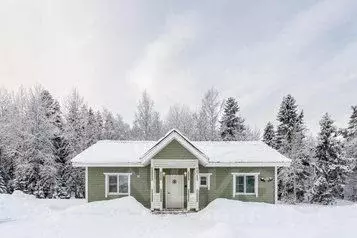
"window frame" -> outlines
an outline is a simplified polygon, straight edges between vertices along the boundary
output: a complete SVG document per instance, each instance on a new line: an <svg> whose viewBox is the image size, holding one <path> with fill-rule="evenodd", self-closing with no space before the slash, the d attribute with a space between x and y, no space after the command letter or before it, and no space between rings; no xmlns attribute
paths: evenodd
<svg viewBox="0 0 357 238"><path fill-rule="evenodd" d="M131 188L131 174L133 173L104 173L105 177L105 195L106 199L108 196L130 196L131 191L130 186ZM128 185L128 192L125 193L121 192L120 191L120 184L119 177L121 176L125 176L127 177ZM111 176L115 176L116 178L117 188L117 192L109 192L109 177Z"/></svg>
<svg viewBox="0 0 357 238"><path fill-rule="evenodd" d="M260 174L261 173L232 173L233 177L233 197L235 197L238 195L255 195L257 198L258 196L259 184L259 180L258 178ZM254 176L254 192L252 193L247 193L247 177L249 177L250 176ZM245 192L237 192L236 185L237 177L243 177L244 188L243 191Z"/></svg>
<svg viewBox="0 0 357 238"><path fill-rule="evenodd" d="M213 174L211 173L199 173L199 187L202 188L208 188L206 189L210 190L210 176ZM204 177L206 178L206 185L201 185L201 178Z"/></svg>

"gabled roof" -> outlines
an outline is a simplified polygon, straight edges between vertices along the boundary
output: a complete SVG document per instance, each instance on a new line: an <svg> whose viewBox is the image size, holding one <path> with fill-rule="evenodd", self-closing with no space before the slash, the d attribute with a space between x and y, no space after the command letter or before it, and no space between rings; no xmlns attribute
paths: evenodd
<svg viewBox="0 0 357 238"><path fill-rule="evenodd" d="M249 166L290 166L291 160L282 155L278 152L260 141L191 141L174 128L163 137L157 141L100 141L90 147L72 159L73 165L87 167L95 166L104 167L120 166L140 167L148 165L153 157L170 143L171 141L176 140L196 157L202 165L209 167L226 167Z"/></svg>
<svg viewBox="0 0 357 238"><path fill-rule="evenodd" d="M154 156L164 148L171 142L174 140L178 141L183 147L189 151L200 161L202 165L207 165L208 161L208 157L191 142L183 135L176 129L172 129L172 130L168 132L165 136L160 139L140 158L141 162L145 165L147 165Z"/></svg>

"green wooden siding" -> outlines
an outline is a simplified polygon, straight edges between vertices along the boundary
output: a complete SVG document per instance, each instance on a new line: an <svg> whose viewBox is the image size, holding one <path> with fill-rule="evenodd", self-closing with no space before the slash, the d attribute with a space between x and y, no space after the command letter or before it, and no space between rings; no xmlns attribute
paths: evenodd
<svg viewBox="0 0 357 238"><path fill-rule="evenodd" d="M217 198L225 198L238 200L242 201L257 202L275 203L274 168L275 167L242 167L234 168L230 167L224 168L208 168L200 166L200 173L213 173L210 177L210 190L207 188L200 188L199 201L200 199L200 209L208 205L212 201ZM258 177L258 198L254 195L238 195L233 198L233 177L232 173L251 173L259 172L260 174ZM264 178L268 178L270 177L274 179L269 182L264 182L259 179Z"/></svg>
<svg viewBox="0 0 357 238"><path fill-rule="evenodd" d="M131 182L130 187L132 196L146 207L150 209L150 166L134 168L103 167L88 167L88 202L117 198L123 196L115 196L111 195L106 198L105 195L105 177L104 173L132 173L131 178Z"/></svg>
<svg viewBox="0 0 357 238"><path fill-rule="evenodd" d="M200 199L200 209L204 208L210 202L217 198L223 198L234 199L244 201L251 201L273 203L275 202L274 196L274 167L256 167L216 168L199 167L200 173L213 173L210 177L210 191L206 188L200 188L199 201ZM116 172L121 173L132 173L131 178L131 195L146 207L150 208L150 165L142 168L95 167L88 167L88 202L116 198L120 196L109 196L105 199L105 178L104 173ZM239 172L258 172L260 173L258 181L258 198L254 195L240 195L233 198L233 175L230 173L236 173ZM195 159L197 158L193 155L178 142L174 140L167 145L167 146L154 156L154 159ZM183 174L184 170L164 169L167 174L173 174L176 170L178 174ZM262 178L267 178L271 177L273 180L269 182L264 182L259 179ZM186 179L185 180L185 186L187 186ZM184 188L186 198L186 187L185 190ZM185 206L187 201L185 200Z"/></svg>
<svg viewBox="0 0 357 238"><path fill-rule="evenodd" d="M178 141L174 140L173 140L164 148L158 153L155 155L153 159L196 159L196 157L179 143Z"/></svg>

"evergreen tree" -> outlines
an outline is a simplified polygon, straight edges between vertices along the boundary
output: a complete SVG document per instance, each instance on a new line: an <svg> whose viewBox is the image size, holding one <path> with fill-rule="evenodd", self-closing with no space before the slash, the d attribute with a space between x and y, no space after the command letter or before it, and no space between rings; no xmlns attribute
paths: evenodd
<svg viewBox="0 0 357 238"><path fill-rule="evenodd" d="M87 144L85 139L88 114L89 114L87 107L84 103L78 92L75 89L71 94L67 101L66 128L66 137L69 143L68 150L68 159L65 164L64 173L64 179L66 184L70 191L71 196L73 195L78 198L83 198L85 190L84 187L84 169L82 168L73 167L70 159L75 157L79 153L86 149L88 144Z"/></svg>
<svg viewBox="0 0 357 238"><path fill-rule="evenodd" d="M349 177L348 177L346 186L345 191L345 198L346 198L352 201L357 201L357 158L350 158L350 162L351 166L350 167L352 171ZM357 147L357 144L356 145Z"/></svg>
<svg viewBox="0 0 357 238"><path fill-rule="evenodd" d="M27 132L23 147L23 151L21 157L21 163L17 164L16 173L16 187L28 193L33 194L40 198L52 197L55 193L57 168L55 163L54 148L52 141L56 129L52 123L47 119L45 102L41 96L41 89L37 88L36 90L31 92L30 100L28 105L26 123Z"/></svg>
<svg viewBox="0 0 357 238"><path fill-rule="evenodd" d="M222 140L226 141L243 140L244 140L245 127L244 123L244 119L239 116L238 117L239 108L238 103L234 98L230 97L231 98L228 98L225 104L224 111L222 118L220 122L221 123L220 132Z"/></svg>
<svg viewBox="0 0 357 238"><path fill-rule="evenodd" d="M7 189L4 178L4 173L1 169L0 167L0 194L5 193L7 193Z"/></svg>
<svg viewBox="0 0 357 238"><path fill-rule="evenodd" d="M130 139L130 126L126 123L124 121L121 115L117 114L115 120L115 129L116 139L119 140L123 140Z"/></svg>
<svg viewBox="0 0 357 238"><path fill-rule="evenodd" d="M302 110L299 114L295 99L290 95L283 98L278 114L277 119L279 123L276 134L275 147L280 152L292 160L292 163L290 167L286 167L278 169L279 180L278 184L279 186L279 190L278 194L280 199L285 202L290 203L302 202L307 200L306 188L310 188L312 186L310 177L313 172L311 160L311 149L306 141L304 120L304 114Z"/></svg>
<svg viewBox="0 0 357 238"><path fill-rule="evenodd" d="M357 106L353 106L351 107L352 111L352 114L351 114L347 129L346 130L346 141L345 145L346 155L350 160L350 166L352 170L352 172L348 179L345 192L346 198L351 200L353 201L357 201Z"/></svg>
<svg viewBox="0 0 357 238"><path fill-rule="evenodd" d="M102 140L103 136L103 119L102 115L100 111L97 111L95 115L95 120L96 124L95 128L96 132L95 134L97 135L97 140Z"/></svg>
<svg viewBox="0 0 357 238"><path fill-rule="evenodd" d="M275 148L275 133L273 124L270 122L268 122L264 130L263 137L263 142L264 142L269 146L273 148Z"/></svg>
<svg viewBox="0 0 357 238"><path fill-rule="evenodd" d="M114 140L118 138L117 134L116 136L115 125L115 120L113 116L109 111L105 110L104 113L104 118L103 135L103 139L108 140Z"/></svg>
<svg viewBox="0 0 357 238"><path fill-rule="evenodd" d="M301 112L298 117L292 133L292 139L289 145L290 150L286 151L285 155L292 160L291 166L282 168L279 171L280 181L279 179L280 199L287 203L294 203L307 201L307 195L306 193L307 189L311 188L311 177L313 173L312 164L311 160L313 148L306 139L305 132L305 128L303 118L303 112Z"/></svg>
<svg viewBox="0 0 357 238"><path fill-rule="evenodd" d="M348 139L350 139L357 138L357 106L352 106L351 109L352 109L352 113L350 117L349 123L348 124L347 133Z"/></svg>
<svg viewBox="0 0 357 238"><path fill-rule="evenodd" d="M337 138L337 130L333 123L334 123L328 114L325 114L320 122L321 131L319 132L318 143L316 149L316 163L315 167L316 171L316 175L315 182L312 188L311 195L311 202L315 202L325 204L332 204L336 198L343 198L343 190L346 179L350 171L347 165L347 161L342 151L342 147L340 142Z"/></svg>
<svg viewBox="0 0 357 238"><path fill-rule="evenodd" d="M86 122L85 131L85 146L88 147L92 145L98 141L101 133L99 131L98 124L96 116L93 111L92 108L89 108Z"/></svg>
<svg viewBox="0 0 357 238"><path fill-rule="evenodd" d="M297 106L295 100L290 94L284 97L279 110L277 118L279 124L277 128L276 137L276 147L280 152L285 153L289 152L295 131L296 131L296 126L298 119Z"/></svg>
<svg viewBox="0 0 357 238"><path fill-rule="evenodd" d="M65 136L65 125L61 109L58 101L54 100L51 94L46 90L41 91L41 100L43 104L45 114L50 123L54 126L54 132L51 139L54 149L54 153L57 170L57 175L56 192L55 196L62 198L69 198L69 190L66 184L65 179L65 168L69 153L68 152L68 142Z"/></svg>

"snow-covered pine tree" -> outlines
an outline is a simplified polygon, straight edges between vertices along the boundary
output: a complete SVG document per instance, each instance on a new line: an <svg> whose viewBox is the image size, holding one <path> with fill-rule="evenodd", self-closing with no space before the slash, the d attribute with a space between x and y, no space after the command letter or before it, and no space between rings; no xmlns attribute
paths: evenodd
<svg viewBox="0 0 357 238"><path fill-rule="evenodd" d="M290 167L281 168L279 171L279 179L280 199L287 203L292 203L303 202L307 200L306 195L306 190L311 187L311 182L310 178L312 174L312 163L311 165L312 149L311 145L306 141L304 121L303 120L303 112L301 112L298 117L296 123L294 127L290 144L286 144L289 149L284 154L293 161Z"/></svg>
<svg viewBox="0 0 357 238"><path fill-rule="evenodd" d="M65 176L65 166L68 159L68 142L65 136L65 125L61 109L58 101L53 98L51 94L46 90L41 91L41 99L45 113L47 118L53 125L55 130L53 135L51 139L54 149L54 153L57 170L56 197L64 198L68 198L70 196L68 187L67 187L64 176Z"/></svg>
<svg viewBox="0 0 357 238"><path fill-rule="evenodd" d="M225 103L224 112L220 122L221 123L220 128L220 133L222 140L227 141L235 141L244 140L245 134L245 130L244 119L239 116L238 114L240 109L239 110L238 102L234 99L235 98L229 97Z"/></svg>
<svg viewBox="0 0 357 238"><path fill-rule="evenodd" d="M344 186L346 182L346 179L350 171L345 157L343 153L341 144L337 137L337 131L333 121L327 113L326 113L320 122L321 129L318 138L318 143L316 149L316 162L315 167L316 175L315 182L313 185L310 196L310 201L314 203L331 204L338 198L343 198Z"/></svg>
<svg viewBox="0 0 357 238"><path fill-rule="evenodd" d="M27 137L27 133L28 129L26 125L27 121L26 117L29 99L28 92L23 88L21 86L16 94L5 92L1 98L2 103L1 110L1 122L2 126L0 136L0 143L2 144L1 151L1 160L0 165L3 169L4 173L4 177L8 192L12 193L15 188L16 175L15 172L17 166L15 165L22 163L23 148L24 142Z"/></svg>
<svg viewBox="0 0 357 238"><path fill-rule="evenodd" d="M279 122L276 133L276 147L280 152L284 154L290 151L293 138L294 131L296 131L296 126L298 119L297 107L295 99L290 94L284 97L279 110L277 118L278 122Z"/></svg>
<svg viewBox="0 0 357 238"><path fill-rule="evenodd" d="M357 137L357 105L355 106L351 106L352 112L348 125L347 131L347 135L348 139L352 139Z"/></svg>
<svg viewBox="0 0 357 238"><path fill-rule="evenodd" d="M311 148L306 140L305 131L306 131L303 119L304 119L304 114L302 110L299 114L298 112L296 102L294 98L290 95L288 95L282 99L277 119L279 123L276 134L275 144L275 148L292 160L292 165L289 167L280 168L278 172L279 176L279 190L278 194L280 199L285 202L290 203L302 202L307 200L305 190L311 187L311 181L310 177L313 172L311 161Z"/></svg>
<svg viewBox="0 0 357 238"><path fill-rule="evenodd" d="M351 114L347 129L346 130L346 140L345 144L346 156L350 161L350 166L352 170L352 172L349 177L347 183L345 192L346 198L353 201L357 201L357 106L353 106L351 107L352 111L352 114Z"/></svg>
<svg viewBox="0 0 357 238"><path fill-rule="evenodd" d="M112 114L112 113L105 109L103 115L104 115L104 119L103 134L103 139L106 140L115 140L119 137L116 135L115 126L115 120Z"/></svg>
<svg viewBox="0 0 357 238"><path fill-rule="evenodd" d="M26 135L23 146L23 151L21 157L21 163L16 164L16 184L17 188L41 198L53 197L54 193L55 193L57 169L55 161L54 148L52 141L56 128L47 117L46 112L45 103L41 96L42 88L36 88L35 90L31 91L26 116Z"/></svg>
<svg viewBox="0 0 357 238"><path fill-rule="evenodd" d="M99 137L98 128L98 124L96 120L96 116L94 113L92 108L89 108L86 122L85 131L85 146L88 147L92 145L98 141Z"/></svg>
<svg viewBox="0 0 357 238"><path fill-rule="evenodd" d="M270 122L268 122L264 130L263 137L263 142L264 142L269 146L273 148L275 148L275 133L273 124Z"/></svg>
<svg viewBox="0 0 357 238"><path fill-rule="evenodd" d="M351 166L350 167L352 171L350 175L347 180L347 183L345 189L345 198L352 201L356 202L357 200L357 158L350 158L350 162ZM357 147L357 142L356 145Z"/></svg>
<svg viewBox="0 0 357 238"><path fill-rule="evenodd" d="M0 194L5 193L7 193L7 189L4 178L4 173L0 167Z"/></svg>
<svg viewBox="0 0 357 238"><path fill-rule="evenodd" d="M115 129L116 139L119 140L125 140L130 139L130 125L126 123L125 123L121 115L117 114L115 120Z"/></svg>
<svg viewBox="0 0 357 238"><path fill-rule="evenodd" d="M279 150L279 152L287 156L291 155L292 147L292 142L298 118L297 107L295 99L289 94L283 98L282 102L280 106L277 118L278 124L277 130L275 136L275 149ZM296 164L293 162L291 167L279 168L278 173L278 195L279 199L285 202L292 203L296 203L295 189L294 191L296 178L293 165Z"/></svg>
<svg viewBox="0 0 357 238"><path fill-rule="evenodd" d="M87 148L88 144L86 142L85 138L87 121L88 115L88 111L87 106L83 103L83 99L75 89L69 97L67 101L66 126L66 137L69 143L68 150L68 159L66 162L64 175L66 183L70 190L71 196L73 195L78 198L83 198L85 190L84 187L84 168L76 168L72 166L70 159L72 158L82 151Z"/></svg>
<svg viewBox="0 0 357 238"><path fill-rule="evenodd" d="M144 91L137 107L137 111L135 114L135 118L133 128L133 136L138 140L155 140L159 139L162 135L162 123L160 119L159 113L154 110L154 103L146 91Z"/></svg>
<svg viewBox="0 0 357 238"><path fill-rule="evenodd" d="M96 132L97 138L98 140L102 140L103 136L103 117L100 111L97 111L95 115L96 128Z"/></svg>

